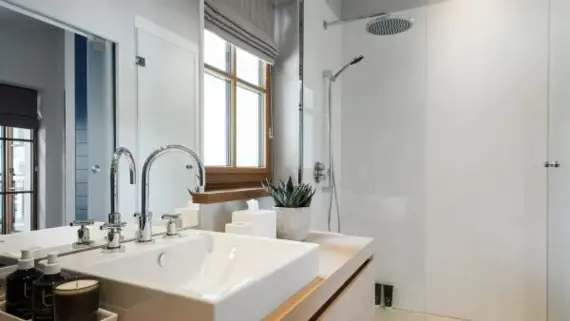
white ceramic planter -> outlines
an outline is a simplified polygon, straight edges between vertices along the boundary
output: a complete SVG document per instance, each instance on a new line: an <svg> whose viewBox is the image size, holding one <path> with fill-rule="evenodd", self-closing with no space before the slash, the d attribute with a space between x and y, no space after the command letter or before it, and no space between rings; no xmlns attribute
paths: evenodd
<svg viewBox="0 0 570 321"><path fill-rule="evenodd" d="M283 239L302 241L306 239L309 233L311 221L310 217L311 213L310 207L300 208L289 208L273 207L277 215L277 237Z"/></svg>

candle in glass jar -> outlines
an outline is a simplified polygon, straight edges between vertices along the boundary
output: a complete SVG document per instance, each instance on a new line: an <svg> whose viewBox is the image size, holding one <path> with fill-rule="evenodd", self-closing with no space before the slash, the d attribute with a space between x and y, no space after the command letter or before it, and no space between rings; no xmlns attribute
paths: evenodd
<svg viewBox="0 0 570 321"><path fill-rule="evenodd" d="M99 296L100 290L99 281L92 279L76 279L78 280L69 281L56 285L53 292L54 298L55 321L97 321L97 312L99 308Z"/></svg>

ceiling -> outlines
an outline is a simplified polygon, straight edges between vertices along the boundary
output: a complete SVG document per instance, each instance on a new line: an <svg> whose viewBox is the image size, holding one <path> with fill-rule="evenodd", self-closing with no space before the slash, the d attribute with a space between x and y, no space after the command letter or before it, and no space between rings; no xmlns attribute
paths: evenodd
<svg viewBox="0 0 570 321"><path fill-rule="evenodd" d="M343 19L357 16L377 13L394 12L406 10L433 4L440 2L446 1L448 0L326 0L331 8L335 13L335 14Z"/></svg>
<svg viewBox="0 0 570 321"><path fill-rule="evenodd" d="M13 11L2 6L0 6L0 25L4 27L16 27L20 28L24 27L39 28L55 28L47 23L41 21Z"/></svg>

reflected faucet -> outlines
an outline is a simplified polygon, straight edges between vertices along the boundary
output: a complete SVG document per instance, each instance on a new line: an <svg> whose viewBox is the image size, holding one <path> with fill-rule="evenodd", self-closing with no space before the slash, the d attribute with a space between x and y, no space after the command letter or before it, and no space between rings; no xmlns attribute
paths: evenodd
<svg viewBox="0 0 570 321"><path fill-rule="evenodd" d="M139 230L137 238L138 242L144 243L152 241L152 214L150 211L148 202L150 193L149 180L151 168L156 159L165 154L171 152L182 152L188 154L197 162L198 166L200 182L199 183L199 191L202 192L205 190L206 179L205 174L205 168L203 163L199 156L192 150L182 145L166 145L159 148L149 155L143 166L141 194L142 194L142 198L141 213L136 213L135 216L139 221Z"/></svg>
<svg viewBox="0 0 570 321"><path fill-rule="evenodd" d="M129 166L130 176L130 184L132 185L136 184L136 167L134 158L132 152L128 149L123 147L119 147L114 153L112 159L110 174L111 207L110 215L109 213L108 218L108 224L121 224L121 216L118 211L119 201L118 181L119 173L119 162L121 157L124 156L127 160Z"/></svg>

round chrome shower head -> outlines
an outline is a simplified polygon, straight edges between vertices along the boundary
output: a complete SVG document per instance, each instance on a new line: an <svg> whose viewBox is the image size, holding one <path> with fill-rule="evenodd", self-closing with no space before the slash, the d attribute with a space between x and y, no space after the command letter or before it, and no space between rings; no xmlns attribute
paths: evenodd
<svg viewBox="0 0 570 321"><path fill-rule="evenodd" d="M366 31L374 35L383 36L390 35L394 35L405 32L413 27L413 19L409 17L389 15L384 15L379 17L368 22L366 26Z"/></svg>

